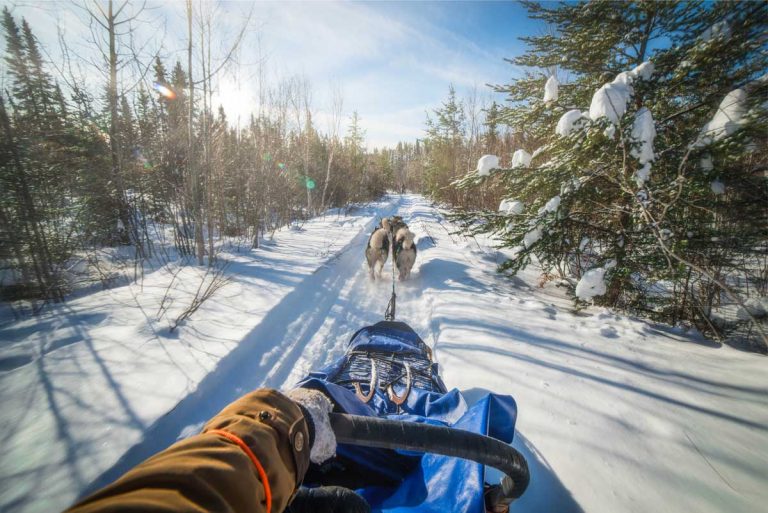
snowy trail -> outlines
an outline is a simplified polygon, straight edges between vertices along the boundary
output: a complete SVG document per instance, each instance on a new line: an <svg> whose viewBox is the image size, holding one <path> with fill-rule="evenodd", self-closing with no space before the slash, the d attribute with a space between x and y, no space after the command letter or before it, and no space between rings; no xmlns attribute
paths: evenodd
<svg viewBox="0 0 768 513"><path fill-rule="evenodd" d="M196 391L185 398L171 411L146 431L140 442L129 450L115 465L88 486L87 492L108 484L134 465L181 438L199 431L203 424L227 404L249 390L261 387L282 388L287 376L332 308L339 293L349 282L358 278L359 262L370 233L380 216L391 215L397 208L387 206L368 219L354 238L329 261L301 282L266 314L231 353L221 360L216 368L200 382Z"/></svg>
<svg viewBox="0 0 768 513"><path fill-rule="evenodd" d="M684 335L680 330L646 323L597 308L575 315L562 291L551 283L540 289L535 267L510 280L499 277L494 268L503 256L489 242L451 235L452 228L423 197L404 194L345 219L309 222L304 231L280 234L275 244L253 252L255 260L236 261L232 273L239 275L238 289L226 291L184 326L177 340L157 339L168 354L153 365L136 355L159 342L144 342L137 351L128 344L97 342L91 333L107 321L122 318L112 305L86 305L77 320L83 339L70 343L72 327L66 323L50 331L46 344L59 348L0 376L0 393L18 415L0 415L3 451L31 447L15 433L41 409L52 418L53 447L61 452L65 472L80 471L41 497L39 483L63 473L42 465L15 476L7 462L0 467L1 510L40 511L59 509L76 495L110 481L135 463L182 437L197 431L202 423L237 396L260 385L288 389L311 369L321 367L339 357L354 331L382 319L391 289L391 260L385 268L383 280L370 281L363 255L368 235L380 216L400 214L417 235L418 256L411 280L397 283L397 318L410 324L433 349L447 386L460 388L471 403L488 391L514 395L519 409L515 446L525 454L532 471L532 485L514 509L523 512L678 512L759 511L768 499L768 389L764 381L765 359ZM107 416L108 432L79 434L71 416ZM112 376L67 389L62 378L74 365L82 365L87 376ZM150 336L148 327L118 329L125 336ZM148 401L147 388L165 392L164 400ZM96 362L74 358L72 351L87 351ZM188 375L187 379L163 385L162 377ZM21 372L40 377L33 388ZM25 324L3 329L24 334ZM20 334L11 347L30 343ZM75 409L64 397L86 403ZM101 387L103 404L91 396ZM85 464L93 464L99 473L84 471ZM109 435L127 437L118 444ZM18 350L0 354L10 359Z"/></svg>

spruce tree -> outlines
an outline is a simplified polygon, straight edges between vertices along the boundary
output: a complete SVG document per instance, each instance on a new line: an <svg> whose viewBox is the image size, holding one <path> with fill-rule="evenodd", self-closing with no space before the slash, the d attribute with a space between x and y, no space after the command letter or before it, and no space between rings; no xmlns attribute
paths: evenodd
<svg viewBox="0 0 768 513"><path fill-rule="evenodd" d="M460 173L460 164L465 142L466 120L463 103L457 97L454 87L450 84L447 98L438 109L434 109L431 116L427 115L427 125L425 143L428 149L424 175L426 189L434 198L445 201L456 202L455 189L449 187L450 183L457 178Z"/></svg>
<svg viewBox="0 0 768 513"><path fill-rule="evenodd" d="M509 95L510 104L501 111L500 118L536 144L513 157L513 165L488 177L471 175L458 184L469 191L499 176L506 186L506 199L497 212L465 212L460 218L470 232L496 232L502 245L514 249L516 255L500 267L515 273L536 257L546 272L556 272L569 281L580 299L625 308L671 322L689 320L710 332L727 327L716 320L721 303L731 303L753 322L743 290L729 284L742 277L764 294L766 283L755 253L766 249L765 210L768 198L764 176L765 155L753 150L766 142L766 80L761 77L768 63L763 47L766 27L765 3L630 2L618 9L613 1L594 1L556 5L526 2L531 16L555 27L554 34L527 38L528 51L511 62L529 69L523 78L496 89ZM572 78L558 88L558 94L544 100L547 71L557 66ZM599 276L590 291L589 280Z"/></svg>

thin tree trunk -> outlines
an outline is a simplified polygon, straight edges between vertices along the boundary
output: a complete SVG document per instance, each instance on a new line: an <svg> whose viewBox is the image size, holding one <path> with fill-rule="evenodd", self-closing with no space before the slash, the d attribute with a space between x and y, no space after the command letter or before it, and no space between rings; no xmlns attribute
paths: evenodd
<svg viewBox="0 0 768 513"><path fill-rule="evenodd" d="M194 149L194 85L192 59L193 38L192 23L193 12L191 0L187 0L188 42L187 54L188 60L188 77L189 87L188 110L188 143L187 160L188 172L192 182L191 186L193 207L193 213L195 221L195 241L199 266L204 264L205 245L203 235L203 222L201 186L199 172L199 168L196 164Z"/></svg>

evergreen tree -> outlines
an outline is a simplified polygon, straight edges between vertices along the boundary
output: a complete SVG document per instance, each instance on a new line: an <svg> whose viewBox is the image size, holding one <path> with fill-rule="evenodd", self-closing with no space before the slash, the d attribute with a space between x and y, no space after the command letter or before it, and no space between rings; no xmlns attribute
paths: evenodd
<svg viewBox="0 0 768 513"><path fill-rule="evenodd" d="M425 143L428 149L424 172L425 188L436 199L457 203L456 189L448 186L459 176L459 167L465 147L465 116L463 104L457 97L454 87L450 85L447 99L442 103L440 108L434 110L432 116L427 115L427 125Z"/></svg>
<svg viewBox="0 0 768 513"><path fill-rule="evenodd" d="M27 74L26 79L30 96L28 100L35 107L37 122L50 128L54 122L56 116L54 99L56 87L52 79L44 69L43 59L36 40L26 20L22 19L22 27L27 65Z"/></svg>
<svg viewBox="0 0 768 513"><path fill-rule="evenodd" d="M593 298L601 304L624 307L672 322L687 319L710 331L716 323L713 311L723 300L744 307L743 294L724 282L737 275L764 289L766 285L754 263L754 251L766 251L766 185L759 172L766 158L753 152L754 144L765 143L766 115L764 103L768 82L759 78L768 63L762 44L766 28L765 3L714 3L630 2L617 11L614 1L597 1L557 5L526 3L531 16L557 27L555 34L526 38L530 49L512 62L530 69L522 79L497 89L508 94L512 104L501 111L500 118L532 145L513 159L512 168L493 173L491 177L471 176L459 184L466 191L500 176L508 197L497 212L467 212L460 217L471 232L497 232L504 246L516 249L516 257L501 265L502 270L519 271L536 255L546 271L577 280L588 271L606 277L594 293L580 292L581 299ZM560 87L556 98L543 99L547 75L534 70L556 67L569 71L573 79Z"/></svg>
<svg viewBox="0 0 768 513"><path fill-rule="evenodd" d="M6 43L6 54L4 59L12 82L11 92L14 98L19 100L14 107L17 112L33 116L37 114L35 103L30 103L34 97L31 84L29 80L30 75L27 63L26 49L17 24L7 7L4 7L2 24Z"/></svg>
<svg viewBox="0 0 768 513"><path fill-rule="evenodd" d="M358 184L358 194L357 201L362 200L369 185L366 162L364 145L365 137L365 131L360 125L360 119L357 111L353 111L347 133L344 139L345 149L349 163L354 183Z"/></svg>

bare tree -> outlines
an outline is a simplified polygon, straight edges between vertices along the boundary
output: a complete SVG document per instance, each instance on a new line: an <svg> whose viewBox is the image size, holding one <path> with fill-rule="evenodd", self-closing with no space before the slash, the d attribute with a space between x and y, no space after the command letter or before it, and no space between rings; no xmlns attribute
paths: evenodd
<svg viewBox="0 0 768 513"><path fill-rule="evenodd" d="M127 199L122 158L124 148L121 148L121 140L118 133L118 72L126 66L135 63L135 59L130 59L127 53L119 50L121 37L133 38L132 23L139 18L146 6L146 2L132 12L125 10L133 4L128 0L115 7L113 0L108 0L106 11L99 2L94 2L95 9L85 7L91 23L91 34L100 51L108 69L107 80L107 105L109 113L109 140L111 163L111 174L116 190L116 204L118 212L119 224L130 242L134 244L138 259L143 259L144 253L143 241L139 234L139 230ZM100 43L104 41L95 32L97 25L106 31L107 46L106 50Z"/></svg>
<svg viewBox="0 0 768 513"><path fill-rule="evenodd" d="M328 143L329 145L325 179L321 196L320 209L321 212L326 210L326 201L328 186L330 182L331 174L335 152L337 148L341 117L343 106L343 94L341 88L337 83L331 86L332 91L331 106L329 114L328 127Z"/></svg>

